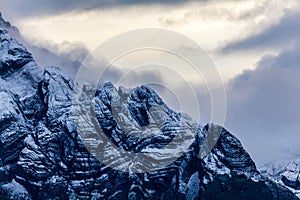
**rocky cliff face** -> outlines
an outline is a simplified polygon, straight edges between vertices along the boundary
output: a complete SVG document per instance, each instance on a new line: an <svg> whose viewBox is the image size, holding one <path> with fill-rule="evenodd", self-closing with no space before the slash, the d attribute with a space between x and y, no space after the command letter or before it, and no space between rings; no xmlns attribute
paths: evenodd
<svg viewBox="0 0 300 200"><path fill-rule="evenodd" d="M27 199L224 199L298 199L288 189L261 176L254 163L237 138L221 127L210 124L202 127L185 115L172 111L152 89L143 86L130 90L122 88L116 89L110 82L95 88L89 83L75 83L57 67L48 67L43 70L36 64L31 55L22 45L10 37L7 31L0 29L0 198ZM217 143L209 154L209 145ZM140 154L149 155L141 158Z"/></svg>

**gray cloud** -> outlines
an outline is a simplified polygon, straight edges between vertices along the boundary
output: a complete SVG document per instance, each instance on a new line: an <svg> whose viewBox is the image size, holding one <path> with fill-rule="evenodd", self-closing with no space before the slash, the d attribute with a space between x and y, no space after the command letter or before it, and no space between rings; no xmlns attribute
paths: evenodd
<svg viewBox="0 0 300 200"><path fill-rule="evenodd" d="M136 72L132 71L131 73L126 74L126 76L124 77L119 77L123 79L122 83L123 85L127 85L130 87L131 84L134 84L134 81L136 81L135 85L136 84L139 84L140 81L144 81L146 83L157 83L164 84L163 78L161 74L156 71L151 70L148 70L140 72Z"/></svg>
<svg viewBox="0 0 300 200"><path fill-rule="evenodd" d="M182 15L167 17L160 17L159 20L163 26L167 27L171 27L175 25L184 25L192 21L207 20L205 21L218 20L230 21L249 20L253 20L253 16L254 17L262 12L266 9L267 9L267 2L260 2L262 3L258 3L255 9L251 9L251 11L231 12L233 11L228 8L217 8L214 6L204 9L191 9L185 10L183 14ZM216 1L215 0L216 4L222 2L223 1ZM213 2L215 1L211 1L209 2Z"/></svg>
<svg viewBox="0 0 300 200"><path fill-rule="evenodd" d="M228 93L228 110L226 122L227 127L240 137L254 158L260 163L277 159L281 152L284 148L299 147L300 133L300 109L299 105L300 99L300 86L299 82L300 68L299 64L300 60L298 55L291 51L283 51L280 55L262 58L258 65L257 69L252 71L246 71L241 75L236 78L230 83ZM291 56L296 63L291 63ZM300 48L294 49L299 52Z"/></svg>
<svg viewBox="0 0 300 200"><path fill-rule="evenodd" d="M275 50L280 52L276 55L265 54L256 64L256 69L252 70L247 70L231 80L227 87L228 103L226 127L239 137L256 162L260 165L272 161L287 157L291 157L291 152L285 149L300 149L300 108L299 104L300 100L300 58L299 54L300 50L300 28L298 24L300 16L300 11L294 12L286 11L284 16L277 22L264 30L258 34L250 36L241 40L233 42L228 45L223 49L223 53L229 53L234 51L255 50Z"/></svg>
<svg viewBox="0 0 300 200"><path fill-rule="evenodd" d="M32 54L35 60L41 67L50 66L58 66L62 68L70 77L74 78L78 69L80 68L81 62L77 60L71 60L67 57L65 57L61 54L58 52L53 52L45 48L36 46L26 45L29 50Z"/></svg>
<svg viewBox="0 0 300 200"><path fill-rule="evenodd" d="M141 1L137 0L88 0L85 1L81 0L66 0L62 1L58 0L47 1L33 0L24 0L20 1L16 0L7 1L1 0L1 5L2 9L8 11L9 15L20 16L30 16L34 15L38 16L42 15L55 14L71 11L81 11L99 9L106 8L127 6L138 5L153 5L157 4L162 5L176 5L186 3L194 0L145 0Z"/></svg>
<svg viewBox="0 0 300 200"><path fill-rule="evenodd" d="M77 62L75 61L82 62L90 52L88 50L83 43L79 42L73 42L65 41L59 44L55 44L49 41L50 42L42 42L42 44L38 44L37 46L39 46L61 55L62 57L67 58L72 61ZM41 41L36 41L39 43L41 43Z"/></svg>
<svg viewBox="0 0 300 200"><path fill-rule="evenodd" d="M64 42L60 44L55 44L50 42L45 42L37 41L37 45L31 45L31 42L29 42L20 35L19 37L22 42L28 49L32 54L35 60L41 67L50 66L57 66L61 68L72 78L74 78L81 64L89 52L81 43L72 42Z"/></svg>
<svg viewBox="0 0 300 200"><path fill-rule="evenodd" d="M279 21L257 34L254 34L246 38L236 41L231 42L223 48L223 52L228 52L241 50L262 49L274 48L275 47L280 48L284 47L291 46L300 41L299 34L300 36L300 26L297 25L299 24L300 12L298 11L291 11L287 10L284 15Z"/></svg>

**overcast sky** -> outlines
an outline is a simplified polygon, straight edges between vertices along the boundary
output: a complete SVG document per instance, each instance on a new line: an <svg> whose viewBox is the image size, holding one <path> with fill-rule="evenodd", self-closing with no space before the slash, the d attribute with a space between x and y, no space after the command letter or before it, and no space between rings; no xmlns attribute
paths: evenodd
<svg viewBox="0 0 300 200"><path fill-rule="evenodd" d="M215 65L224 81L227 97L227 114L224 126L240 139L255 161L259 164L285 157L288 149L300 149L300 106L300 70L299 66L300 56L300 28L299 24L300 14L300 8L298 0L275 1L265 0L226 0L216 1L212 0L198 1L179 0L175 1L139 1L133 0L99 1L95 0L85 1L73 0L67 1L13 0L8 2L1 0L1 11L4 17L18 27L22 35L29 41L35 45L45 47L58 54L71 57L77 56L79 60L87 53L114 36L134 29L152 27L172 30L188 37L202 46ZM198 89L197 95L201 102L203 121L209 121L209 96L203 84L193 81L192 74L188 77L192 85ZM165 84L174 85L168 76L163 72L147 70L146 73L132 73L130 80L142 79L159 81ZM171 93L163 93L165 100L177 109L176 101ZM193 106L185 106L183 110L196 118L197 114ZM121 69L116 69L115 74L121 73L122 65L130 65L133 58L117 64ZM177 85L176 95L187 96L186 89ZM146 59L145 55L134 57L138 60ZM177 72L182 74L187 71L183 68ZM189 105L189 100L185 99L184 105ZM215 90L220 89L216 85Z"/></svg>

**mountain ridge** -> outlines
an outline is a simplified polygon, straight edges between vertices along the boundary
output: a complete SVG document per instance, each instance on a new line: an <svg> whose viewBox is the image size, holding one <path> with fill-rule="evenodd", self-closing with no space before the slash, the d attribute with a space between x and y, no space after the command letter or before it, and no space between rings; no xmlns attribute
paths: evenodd
<svg viewBox="0 0 300 200"><path fill-rule="evenodd" d="M89 83L76 83L59 68L50 66L43 69L39 67L25 47L10 36L7 30L0 29L0 36L0 150L0 195L15 199L171 199L175 198L180 199L299 199L286 188L271 181L260 174L250 156L242 146L239 140L222 127L211 124L203 126L196 124L189 118L171 110L153 90L144 86L129 90L122 88L118 90L110 83L94 88ZM137 156L137 164L143 164L150 169L154 160L164 164L157 169L138 174L128 170L132 161L126 161L131 157L122 157L110 149L109 142L126 152L133 152L137 153L154 152L160 156L153 156L145 162ZM146 134L135 127L151 125L155 122L159 128L155 129L151 126L152 130L147 137L140 139L141 133ZM185 152L166 164L163 156L175 156L178 149L187 147ZM182 134L187 137L188 145L179 140L173 141L175 137ZM161 110L155 110L158 115L166 118L155 118L150 108L158 105ZM115 114L120 110L126 110L121 117ZM171 151L165 152L159 150L168 147ZM102 160L96 159L97 153L102 155ZM125 123L120 127L121 118ZM94 113L94 118L90 118L90 113ZM78 124L83 125L79 131ZM80 131L84 131L85 135L81 135ZM86 144L90 144L92 148L88 148ZM210 149L211 143L216 145ZM96 134L100 131L103 135ZM75 112L71 106L75 106ZM174 146L168 146L172 142ZM121 166L120 170L115 168Z"/></svg>

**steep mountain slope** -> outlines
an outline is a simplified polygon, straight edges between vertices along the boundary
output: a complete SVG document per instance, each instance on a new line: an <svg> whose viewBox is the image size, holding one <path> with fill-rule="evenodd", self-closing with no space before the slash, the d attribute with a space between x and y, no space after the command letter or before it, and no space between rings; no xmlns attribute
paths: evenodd
<svg viewBox="0 0 300 200"><path fill-rule="evenodd" d="M57 67L48 67L43 70L36 64L31 55L20 43L10 37L7 31L0 29L0 196L16 199L224 199L298 199L288 189L261 176L254 163L237 138L221 127L213 125L199 126L186 115L172 111L152 89L143 86L130 90L122 88L116 89L110 82L95 88L89 83L75 83ZM209 145L217 143L208 155ZM110 144L122 150L117 152ZM138 155L147 154L147 159Z"/></svg>

